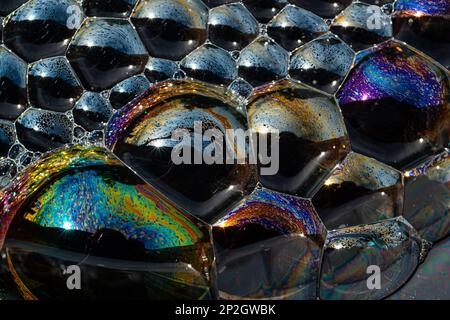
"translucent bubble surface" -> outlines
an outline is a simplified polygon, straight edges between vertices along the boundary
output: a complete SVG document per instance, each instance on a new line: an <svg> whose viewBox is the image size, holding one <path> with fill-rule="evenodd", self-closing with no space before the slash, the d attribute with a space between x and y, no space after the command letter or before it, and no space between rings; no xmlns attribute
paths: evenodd
<svg viewBox="0 0 450 320"><path fill-rule="evenodd" d="M211 151L212 145L207 138L199 143L198 139L210 128L209 134L220 139L220 135L225 146L241 159L249 152L245 144L239 143L235 145L228 144L226 138L226 129L247 129L247 119L238 111L238 107L225 92L222 88L194 81L172 81L154 86L143 96L114 115L108 126L106 138L107 144L115 154L145 179L156 186L177 203L189 210L189 212L204 219L209 220L253 190L256 169L254 165L249 165L248 161L240 162L227 162L225 152L216 151L220 161L204 161L203 155ZM182 152L183 158L179 158Z"/></svg>
<svg viewBox="0 0 450 320"><path fill-rule="evenodd" d="M352 0L289 0L294 4L300 7L312 12L325 18L333 18L349 5L352 3Z"/></svg>
<svg viewBox="0 0 450 320"><path fill-rule="evenodd" d="M154 58L150 57L146 66L145 70L145 74L149 81L153 83L156 82L166 80L172 77L177 72L178 68L177 64L174 62L169 60Z"/></svg>
<svg viewBox="0 0 450 320"><path fill-rule="evenodd" d="M450 124L449 79L447 71L442 68L427 57L410 47L395 41L389 41L381 45L358 55L356 63L337 95L349 132L353 150L369 156L400 169L405 167L419 159L438 152L448 145Z"/></svg>
<svg viewBox="0 0 450 320"><path fill-rule="evenodd" d="M103 129L108 121L112 114L112 110L110 105L108 102L101 94L93 92L86 92L77 102L72 112L73 112L74 122L81 126L85 129L89 131Z"/></svg>
<svg viewBox="0 0 450 320"><path fill-rule="evenodd" d="M323 36L308 43L293 52L291 57L289 73L292 78L322 90L331 94L335 93L350 70L354 60L355 54L353 50L336 36L329 34Z"/></svg>
<svg viewBox="0 0 450 320"><path fill-rule="evenodd" d="M6 157L10 148L13 144L15 140L15 135L14 124L8 121L0 120L0 157Z"/></svg>
<svg viewBox="0 0 450 320"><path fill-rule="evenodd" d="M404 41L429 55L446 67L450 69L450 56L448 53L450 50L450 2L446 0L435 0L431 1L417 0L398 0L395 4L395 11L393 15L393 28L395 38Z"/></svg>
<svg viewBox="0 0 450 320"><path fill-rule="evenodd" d="M59 147L71 142L72 138L72 123L66 115L48 111L33 109L29 109L16 121L16 130L19 141L29 150L43 152Z"/></svg>
<svg viewBox="0 0 450 320"><path fill-rule="evenodd" d="M350 153L342 164L336 168L320 190L313 198L313 203L328 230L373 223L399 216L403 213L403 186L402 173L388 166L373 159L354 153Z"/></svg>
<svg viewBox="0 0 450 320"><path fill-rule="evenodd" d="M234 4L225 5L210 9L208 26L209 38L211 42L229 51L240 50L257 37L259 30L259 26L257 21L245 7L239 3Z"/></svg>
<svg viewBox="0 0 450 320"><path fill-rule="evenodd" d="M199 0L147 0L145 1L140 1L132 15L132 21L150 54L155 57L177 60L181 59L187 54L205 42L207 34L208 8Z"/></svg>
<svg viewBox="0 0 450 320"><path fill-rule="evenodd" d="M83 8L88 16L97 16L104 17L102 16L112 17L116 17L121 18L128 17L133 9L138 0L83 0Z"/></svg>
<svg viewBox="0 0 450 320"><path fill-rule="evenodd" d="M27 66L25 62L2 46L0 46L0 84L1 82L0 91L0 118L3 119L14 120L26 109L27 103L27 90L26 86L27 80L26 81Z"/></svg>
<svg viewBox="0 0 450 320"><path fill-rule="evenodd" d="M15 176L17 173L17 167L14 161L13 161L9 159L0 159L0 191L4 188L8 186L8 185Z"/></svg>
<svg viewBox="0 0 450 320"><path fill-rule="evenodd" d="M291 51L328 31L328 26L324 20L308 11L292 5L288 5L275 17L271 21L268 25L267 30L269 35L282 46L287 50Z"/></svg>
<svg viewBox="0 0 450 320"><path fill-rule="evenodd" d="M55 57L46 59L30 64L28 74L28 90L30 102L32 106L39 108L50 110L63 112L71 109L77 100L83 93L83 88L74 74L67 60L63 57Z"/></svg>
<svg viewBox="0 0 450 320"><path fill-rule="evenodd" d="M84 17L82 10L75 0L31 0L17 10L4 21L4 40L5 44L21 57L28 61L35 61L42 58L64 54L70 39L74 34L81 23Z"/></svg>
<svg viewBox="0 0 450 320"><path fill-rule="evenodd" d="M46 156L21 175L0 197L1 219L0 244L4 244L7 254L8 269L25 299L103 299L107 298L136 299L208 299L214 296L212 265L213 257L208 227L175 206L151 186L144 182L114 157L101 148L74 147L63 149ZM78 265L83 275L83 290L67 290L64 268L70 265Z"/></svg>
<svg viewBox="0 0 450 320"><path fill-rule="evenodd" d="M109 100L114 109L119 109L146 91L150 87L150 83L146 77L142 75L138 75L127 79L119 83L113 87L110 93Z"/></svg>
<svg viewBox="0 0 450 320"><path fill-rule="evenodd" d="M412 227L402 218L396 218L373 224L354 227L329 232L324 253L320 286L320 298L327 300L376 300L384 298L395 292L398 288L410 278L420 261L422 250L422 241ZM373 274L380 271L380 284L375 283Z"/></svg>
<svg viewBox="0 0 450 320"><path fill-rule="evenodd" d="M128 21L115 19L98 19L88 18L83 24L71 42L67 53L67 57L85 87L90 90L95 91L100 91L109 88L115 84L127 78L143 71L147 62L148 58L146 51L136 32Z"/></svg>
<svg viewBox="0 0 450 320"><path fill-rule="evenodd" d="M277 83L256 89L249 99L247 111L250 126L258 135L259 139L263 139L272 145L275 141L274 134L279 135L279 150L278 171L273 174L264 174L262 169L276 168L275 157L270 164L260 164L260 180L263 185L278 191L309 197L315 193L334 167L342 160L349 151L349 142L343 119L336 102L332 97L303 85L284 80ZM260 147L258 151L259 159L264 156L264 151Z"/></svg>
<svg viewBox="0 0 450 320"><path fill-rule="evenodd" d="M353 3L335 18L331 26L331 31L337 35L349 44L356 51L362 50L371 47L372 45L380 43L392 37L392 25L390 17L382 11L380 7L363 3Z"/></svg>
<svg viewBox="0 0 450 320"><path fill-rule="evenodd" d="M288 53L274 41L266 37L260 37L253 42L248 46L242 50L238 62L238 71L240 76L254 86L258 86L269 82L283 78L287 75L288 63Z"/></svg>
<svg viewBox="0 0 450 320"><path fill-rule="evenodd" d="M243 0L244 5L245 5L260 23L266 23L270 21L288 2L288 0Z"/></svg>
<svg viewBox="0 0 450 320"><path fill-rule="evenodd" d="M235 61L228 52L220 48L210 44L206 44L189 54L186 58L181 61L181 67L189 77L215 84L230 84L237 76L237 69Z"/></svg>
<svg viewBox="0 0 450 320"><path fill-rule="evenodd" d="M416 229L420 233L422 237L430 241L437 241L448 235L450 231L450 217L449 213L450 207L450 158L448 150L442 153L431 157L420 164L412 168L405 171L405 207L404 216Z"/></svg>
<svg viewBox="0 0 450 320"><path fill-rule="evenodd" d="M322 249L326 235L326 229L321 223L310 201L278 193L262 188L257 188L254 192L229 211L213 225L213 236L217 258L218 282L221 299L240 299L244 298L257 299L315 299Z"/></svg>

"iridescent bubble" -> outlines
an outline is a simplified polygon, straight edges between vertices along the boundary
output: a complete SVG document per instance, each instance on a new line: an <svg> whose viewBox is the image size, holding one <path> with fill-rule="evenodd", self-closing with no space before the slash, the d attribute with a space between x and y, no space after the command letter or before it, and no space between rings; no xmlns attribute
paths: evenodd
<svg viewBox="0 0 450 320"><path fill-rule="evenodd" d="M112 110L110 105L108 102L101 94L93 92L86 92L78 101L75 106L72 112L73 112L74 122L81 126L85 129L89 131L103 129L106 124L110 118L112 114Z"/></svg>
<svg viewBox="0 0 450 320"><path fill-rule="evenodd" d="M382 222L332 231L328 233L323 260L320 287L320 298L327 300L376 300L385 298L394 292L408 280L415 270L423 254L426 254L423 242L412 227L403 218L399 217ZM381 283L377 283L377 276L378 274Z"/></svg>
<svg viewBox="0 0 450 320"><path fill-rule="evenodd" d="M349 5L352 3L352 0L289 0L294 4L324 18L333 18Z"/></svg>
<svg viewBox="0 0 450 320"><path fill-rule="evenodd" d="M29 62L48 57L58 55L63 55L71 38L75 33L84 18L83 11L75 0L31 0L7 17L4 23L4 41L7 46L20 56Z"/></svg>
<svg viewBox="0 0 450 320"><path fill-rule="evenodd" d="M313 203L328 230L373 223L399 216L403 213L403 196L404 190L403 186L402 173L388 166L373 159L352 152L346 158L333 172L313 199Z"/></svg>
<svg viewBox="0 0 450 320"><path fill-rule="evenodd" d="M1 159L0 157L0 190L8 186L17 173L17 167L14 161L13 161L9 159Z"/></svg>
<svg viewBox="0 0 450 320"><path fill-rule="evenodd" d="M315 299L323 245L326 237L326 231L309 200L294 197L274 192L264 188L258 187L255 191L226 213L224 217L213 224L213 236L217 260L218 284L221 299Z"/></svg>
<svg viewBox="0 0 450 320"><path fill-rule="evenodd" d="M189 77L215 84L230 84L237 76L237 69L235 61L228 52L214 45L209 44L205 44L191 53L182 60L180 64L181 67Z"/></svg>
<svg viewBox="0 0 450 320"><path fill-rule="evenodd" d="M237 4L225 5L210 9L208 26L209 38L211 42L229 51L240 50L249 44L254 39L257 37L259 31L259 27L258 23L248 10L240 3Z"/></svg>
<svg viewBox="0 0 450 320"><path fill-rule="evenodd" d="M116 19L98 19L88 18L84 23L70 43L67 53L67 57L86 88L93 91L100 91L106 89L127 78L143 71L148 60L148 56L143 45L134 29L128 21Z"/></svg>
<svg viewBox="0 0 450 320"><path fill-rule="evenodd" d="M254 86L259 86L266 83L283 78L287 75L288 63L288 53L274 41L266 37L260 37L253 42L248 46L242 50L238 62L238 71L240 76Z"/></svg>
<svg viewBox="0 0 450 320"><path fill-rule="evenodd" d="M402 169L422 158L440 151L449 144L450 126L450 106L448 93L450 89L448 72L430 59L407 45L394 41L389 41L381 45L365 52L358 54L355 65L337 95L349 132L353 150L381 161L398 169Z"/></svg>
<svg viewBox="0 0 450 320"><path fill-rule="evenodd" d="M257 134L260 141L268 141L270 146L277 142L279 146L278 171L274 174L264 174L262 170L267 170L276 166L275 157L270 164L260 163L260 181L264 186L279 191L310 198L318 189L337 164L344 159L350 148L348 137L342 116L334 98L304 85L284 80L277 83L256 89L253 94L248 100L247 111L250 126ZM265 155L260 146L258 151L259 161Z"/></svg>
<svg viewBox="0 0 450 320"><path fill-rule="evenodd" d="M371 47L372 45L380 43L392 37L392 23L389 15L385 14L380 7L359 2L352 4L336 17L331 25L331 31L337 35L351 46L356 51L362 50Z"/></svg>
<svg viewBox="0 0 450 320"><path fill-rule="evenodd" d="M14 125L13 123L8 121L0 120L0 158L2 157L6 157L10 148L13 144L15 140L15 136Z"/></svg>
<svg viewBox="0 0 450 320"><path fill-rule="evenodd" d="M114 109L119 109L135 98L136 98L146 91L150 87L150 83L146 77L142 75L138 75L127 79L119 83L111 89L109 100Z"/></svg>
<svg viewBox="0 0 450 320"><path fill-rule="evenodd" d="M429 55L446 67L450 69L450 55L447 53L450 52L450 2L447 0L435 0L431 1L417 0L398 0L395 4L395 10L393 14L393 28L395 38L404 41Z"/></svg>
<svg viewBox="0 0 450 320"><path fill-rule="evenodd" d="M72 141L72 123L66 115L48 111L33 109L29 109L16 121L16 130L19 141L28 149L32 151L37 151L44 152L64 145Z"/></svg>
<svg viewBox="0 0 450 320"><path fill-rule="evenodd" d="M331 94L335 93L350 70L354 60L355 54L353 50L336 36L331 34L327 34L306 44L292 53L289 73L292 78L322 90Z"/></svg>
<svg viewBox="0 0 450 320"><path fill-rule="evenodd" d="M27 81L26 79L27 67L26 63L2 46L0 46L0 119L14 120L27 108L27 91L26 87Z"/></svg>
<svg viewBox="0 0 450 320"><path fill-rule="evenodd" d="M324 20L318 16L315 15L310 12L292 5L288 5L268 24L267 29L269 35L282 46L287 50L291 51L319 36L328 31L328 26Z"/></svg>
<svg viewBox="0 0 450 320"><path fill-rule="evenodd" d="M131 20L148 50L151 56L174 60L179 60L205 42L207 34L208 8L199 0L153 0L151 1L140 1L132 15Z"/></svg>
<svg viewBox="0 0 450 320"><path fill-rule="evenodd" d="M212 265L214 260L208 227L174 205L151 186L143 181L111 154L100 148L76 146L59 150L45 156L16 179L13 184L0 195L0 245L6 249L8 269L25 299L178 299L209 299L214 297L213 272ZM83 290L67 290L65 268L78 265L83 276Z"/></svg>
<svg viewBox="0 0 450 320"><path fill-rule="evenodd" d="M258 21L262 23L266 23L270 21L287 3L288 5L288 0L242 0L243 3L255 17Z"/></svg>
<svg viewBox="0 0 450 320"><path fill-rule="evenodd" d="M149 81L153 83L165 80L172 78L178 69L178 65L174 62L170 60L155 58L150 57L146 66L145 71L145 75L149 80Z"/></svg>
<svg viewBox="0 0 450 320"><path fill-rule="evenodd" d="M248 142L232 144L230 129L245 131L247 127L247 119L238 109L238 104L226 93L226 89L200 82L179 80L161 83L152 87L145 95L123 108L113 116L106 130L106 144L114 153L142 177L157 187L171 199L188 210L192 214L208 221L218 215L225 209L253 190L255 179L256 167L245 160L249 150ZM226 160L228 154L234 155L236 161ZM213 139L218 139L216 144Z"/></svg>
<svg viewBox="0 0 450 320"><path fill-rule="evenodd" d="M411 169L405 170L405 206L404 217L416 228L423 238L435 242L447 236L450 232L450 216L449 212L450 206L450 160L449 151L446 151L436 156L431 157L422 163Z"/></svg>
<svg viewBox="0 0 450 320"><path fill-rule="evenodd" d="M97 17L95 16L104 17L102 16L123 18L129 16L138 0L83 0L83 7L87 15Z"/></svg>
<svg viewBox="0 0 450 320"><path fill-rule="evenodd" d="M28 74L28 92L31 105L35 107L55 111L63 112L71 109L74 105L76 101L83 93L83 88L74 74L65 57L55 57L46 59L30 64Z"/></svg>

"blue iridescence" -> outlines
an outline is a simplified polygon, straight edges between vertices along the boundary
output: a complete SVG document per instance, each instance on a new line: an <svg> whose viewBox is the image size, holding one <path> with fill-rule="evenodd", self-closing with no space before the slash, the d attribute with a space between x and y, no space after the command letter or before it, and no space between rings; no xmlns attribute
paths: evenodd
<svg viewBox="0 0 450 320"><path fill-rule="evenodd" d="M444 86L448 85L448 76L441 71L424 56L419 55L408 47L394 41L390 41L371 51L362 53L357 59L356 65L343 86L340 90L337 96L340 103L342 105L358 101L363 101L387 98L392 98L420 109L440 105L445 103L446 93Z"/></svg>

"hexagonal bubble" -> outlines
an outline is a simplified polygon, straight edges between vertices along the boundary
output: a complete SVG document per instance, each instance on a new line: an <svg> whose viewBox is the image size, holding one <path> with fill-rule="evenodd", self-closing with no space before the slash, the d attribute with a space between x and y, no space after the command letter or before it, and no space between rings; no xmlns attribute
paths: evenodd
<svg viewBox="0 0 450 320"><path fill-rule="evenodd" d="M99 93L91 92L86 92L76 104L72 112L73 112L74 122L81 126L85 129L89 131L98 130L103 129L106 124L110 118L112 114L112 110L110 105L106 99Z"/></svg>
<svg viewBox="0 0 450 320"><path fill-rule="evenodd" d="M170 60L155 58L150 57L147 63L145 70L145 75L149 80L149 81L153 83L165 80L172 78L178 69L178 65L174 62Z"/></svg>
<svg viewBox="0 0 450 320"><path fill-rule="evenodd" d="M238 110L238 106L226 93L226 89L194 81L185 81L182 80L158 84L151 88L144 96L123 108L113 116L106 130L106 142L115 154L146 180L154 184L170 198L184 207L191 213L208 221L252 190L255 183L256 167L244 159L248 153L249 147L247 142L233 143L234 129L244 132L247 128L247 119ZM229 161L230 154L235 156L233 161Z"/></svg>
<svg viewBox="0 0 450 320"><path fill-rule="evenodd" d="M0 2L0 15L5 16L6 16L23 4L28 0L4 0Z"/></svg>
<svg viewBox="0 0 450 320"><path fill-rule="evenodd" d="M23 113L16 123L16 130L19 141L29 150L43 152L60 147L72 141L72 123L66 115L49 111L39 110L32 108Z"/></svg>
<svg viewBox="0 0 450 320"><path fill-rule="evenodd" d="M83 11L75 0L31 0L17 10L11 15L7 17L4 23L4 41L6 45L23 58L29 62L52 56L64 54L70 39L80 25L84 17Z"/></svg>
<svg viewBox="0 0 450 320"><path fill-rule="evenodd" d="M85 11L88 16L111 17L116 17L121 18L129 16L131 13L138 0L83 0L83 7Z"/></svg>
<svg viewBox="0 0 450 320"><path fill-rule="evenodd" d="M55 57L37 61L29 65L28 80L28 91L30 102L32 106L44 109L63 112L71 109L77 100L83 93L83 88L74 74L65 57Z"/></svg>
<svg viewBox="0 0 450 320"><path fill-rule="evenodd" d="M210 9L208 25L209 38L211 42L229 51L240 50L247 45L258 36L259 31L259 27L258 23L248 10L240 3L225 5Z"/></svg>
<svg viewBox="0 0 450 320"><path fill-rule="evenodd" d="M331 231L328 234L323 260L320 287L320 298L328 300L375 300L387 297L403 285L413 273L425 254L428 247L418 235L412 226L401 217L377 223ZM379 283L374 276L374 272L381 277Z"/></svg>
<svg viewBox="0 0 450 320"><path fill-rule="evenodd" d="M215 296L211 277L214 258L208 227L174 205L151 186L147 184L108 152L100 148L74 146L56 151L45 156L22 174L0 197L0 221L1 231L0 246L4 245L7 250L10 272L14 271L16 281L21 283L21 294L37 299L103 299L107 298L136 299L207 299ZM83 275L83 290L67 290L66 277L62 268L54 268L62 265L78 265ZM41 266L37 269L29 267L37 263Z"/></svg>
<svg viewBox="0 0 450 320"><path fill-rule="evenodd" d="M437 241L447 236L450 232L450 217L449 213L450 203L450 160L449 151L447 150L440 154L431 157L422 163L406 171L405 172L405 207L404 216L418 231L422 237L430 241Z"/></svg>
<svg viewBox="0 0 450 320"><path fill-rule="evenodd" d="M393 28L395 38L404 41L434 58L447 68L450 68L450 56L448 53L450 50L450 39L448 36L450 33L450 3L446 0L436 0L432 1L416 0L398 0L395 4L395 11L393 15Z"/></svg>
<svg viewBox="0 0 450 320"><path fill-rule="evenodd" d="M291 77L304 83L308 84L331 94L335 93L350 70L354 60L355 54L353 50L336 36L331 34L327 34L306 44L292 53L289 73Z"/></svg>
<svg viewBox="0 0 450 320"><path fill-rule="evenodd" d="M0 157L0 190L8 186L15 176L16 176L17 172L17 167L14 161L13 161L9 159L1 159Z"/></svg>
<svg viewBox="0 0 450 320"><path fill-rule="evenodd" d="M330 96L303 85L284 80L275 84L256 89L253 94L248 100L247 112L250 126L257 135L260 143L258 150L260 182L265 186L275 190L310 198L318 189L333 169L349 152L350 146L343 119L335 100ZM267 163L268 152L261 147L266 141L270 147L271 161Z"/></svg>
<svg viewBox="0 0 450 320"><path fill-rule="evenodd" d="M221 298L230 299L239 299L246 298L257 299L261 298L290 299L314 299L316 295L316 288L322 247L326 236L326 231L310 202L311 201L282 194L263 188L257 188L251 195L247 197L213 225L213 237L216 248L218 269L218 279ZM255 270L262 270L262 273L255 273Z"/></svg>
<svg viewBox="0 0 450 320"><path fill-rule="evenodd" d="M324 18L333 18L348 6L352 3L352 0L288 0L292 3L298 6Z"/></svg>
<svg viewBox="0 0 450 320"><path fill-rule="evenodd" d="M8 152L11 147L14 143L15 139L15 134L14 125L13 123L8 121L0 120L0 158L2 157L6 157L8 154Z"/></svg>
<svg viewBox="0 0 450 320"><path fill-rule="evenodd" d="M241 97L246 98L252 94L253 88L249 83L242 79L235 79L237 80L233 81L228 88L231 92L240 95Z"/></svg>
<svg viewBox="0 0 450 320"><path fill-rule="evenodd" d="M8 156L12 159L14 160L19 158L25 151L26 150L21 144L17 143L10 148Z"/></svg>
<svg viewBox="0 0 450 320"><path fill-rule="evenodd" d="M244 199L213 224L213 238L215 246L220 297L224 299L315 299L323 245L326 237L326 231L309 200L278 193L258 186L253 193Z"/></svg>
<svg viewBox="0 0 450 320"><path fill-rule="evenodd" d="M27 105L27 79L26 81L27 66L25 62L2 46L0 46L0 119L15 120L25 109Z"/></svg>
<svg viewBox="0 0 450 320"><path fill-rule="evenodd" d="M206 44L195 50L183 59L180 64L181 69L185 71L187 75L196 79L216 84L230 84L237 76L237 69L235 61L228 52L220 48L210 44Z"/></svg>
<svg viewBox="0 0 450 320"><path fill-rule="evenodd" d="M288 53L274 41L266 37L260 37L242 50L238 62L238 71L240 76L254 86L259 86L266 83L283 78L287 75L288 63Z"/></svg>
<svg viewBox="0 0 450 320"><path fill-rule="evenodd" d="M282 46L287 50L291 51L328 31L329 28L326 22L321 18L308 11L292 5L288 5L268 24L267 29L269 35Z"/></svg>
<svg viewBox="0 0 450 320"><path fill-rule="evenodd" d="M356 51L362 50L371 47L372 45L380 43L392 37L392 25L390 16L384 13L380 7L358 2L350 5L340 14L336 17L331 25L331 31L336 34L351 46Z"/></svg>
<svg viewBox="0 0 450 320"><path fill-rule="evenodd" d="M266 23L270 21L280 10L288 4L288 0L242 0L243 4L245 5L258 21L262 23Z"/></svg>
<svg viewBox="0 0 450 320"><path fill-rule="evenodd" d="M150 87L150 83L146 77L142 75L139 75L126 79L115 86L111 89L109 100L113 108L119 109L146 91Z"/></svg>
<svg viewBox="0 0 450 320"><path fill-rule="evenodd" d="M398 169L402 169L424 157L435 153L447 146L449 142L450 120L450 107L449 98L447 93L450 89L449 75L446 70L437 65L430 59L414 49L404 44L394 41L389 41L381 45L358 55L356 63L337 95L349 131L353 150L377 159Z"/></svg>
<svg viewBox="0 0 450 320"><path fill-rule="evenodd" d="M313 198L313 203L328 230L373 223L399 216L403 213L403 196L404 190L403 186L402 173L386 165L375 160L356 153L350 153L343 162L335 169L330 177L326 180L324 185Z"/></svg>
<svg viewBox="0 0 450 320"><path fill-rule="evenodd" d="M98 19L88 18L83 24L71 42L67 52L67 57L80 78L85 87L93 91L100 91L106 89L127 78L143 71L148 60L148 56L143 45L134 29L128 21L116 19Z"/></svg>
<svg viewBox="0 0 450 320"><path fill-rule="evenodd" d="M199 0L144 0L139 2L135 10L132 15L131 21L135 26L143 42L152 56L162 58L174 60L179 60L205 42L207 34L208 8Z"/></svg>

